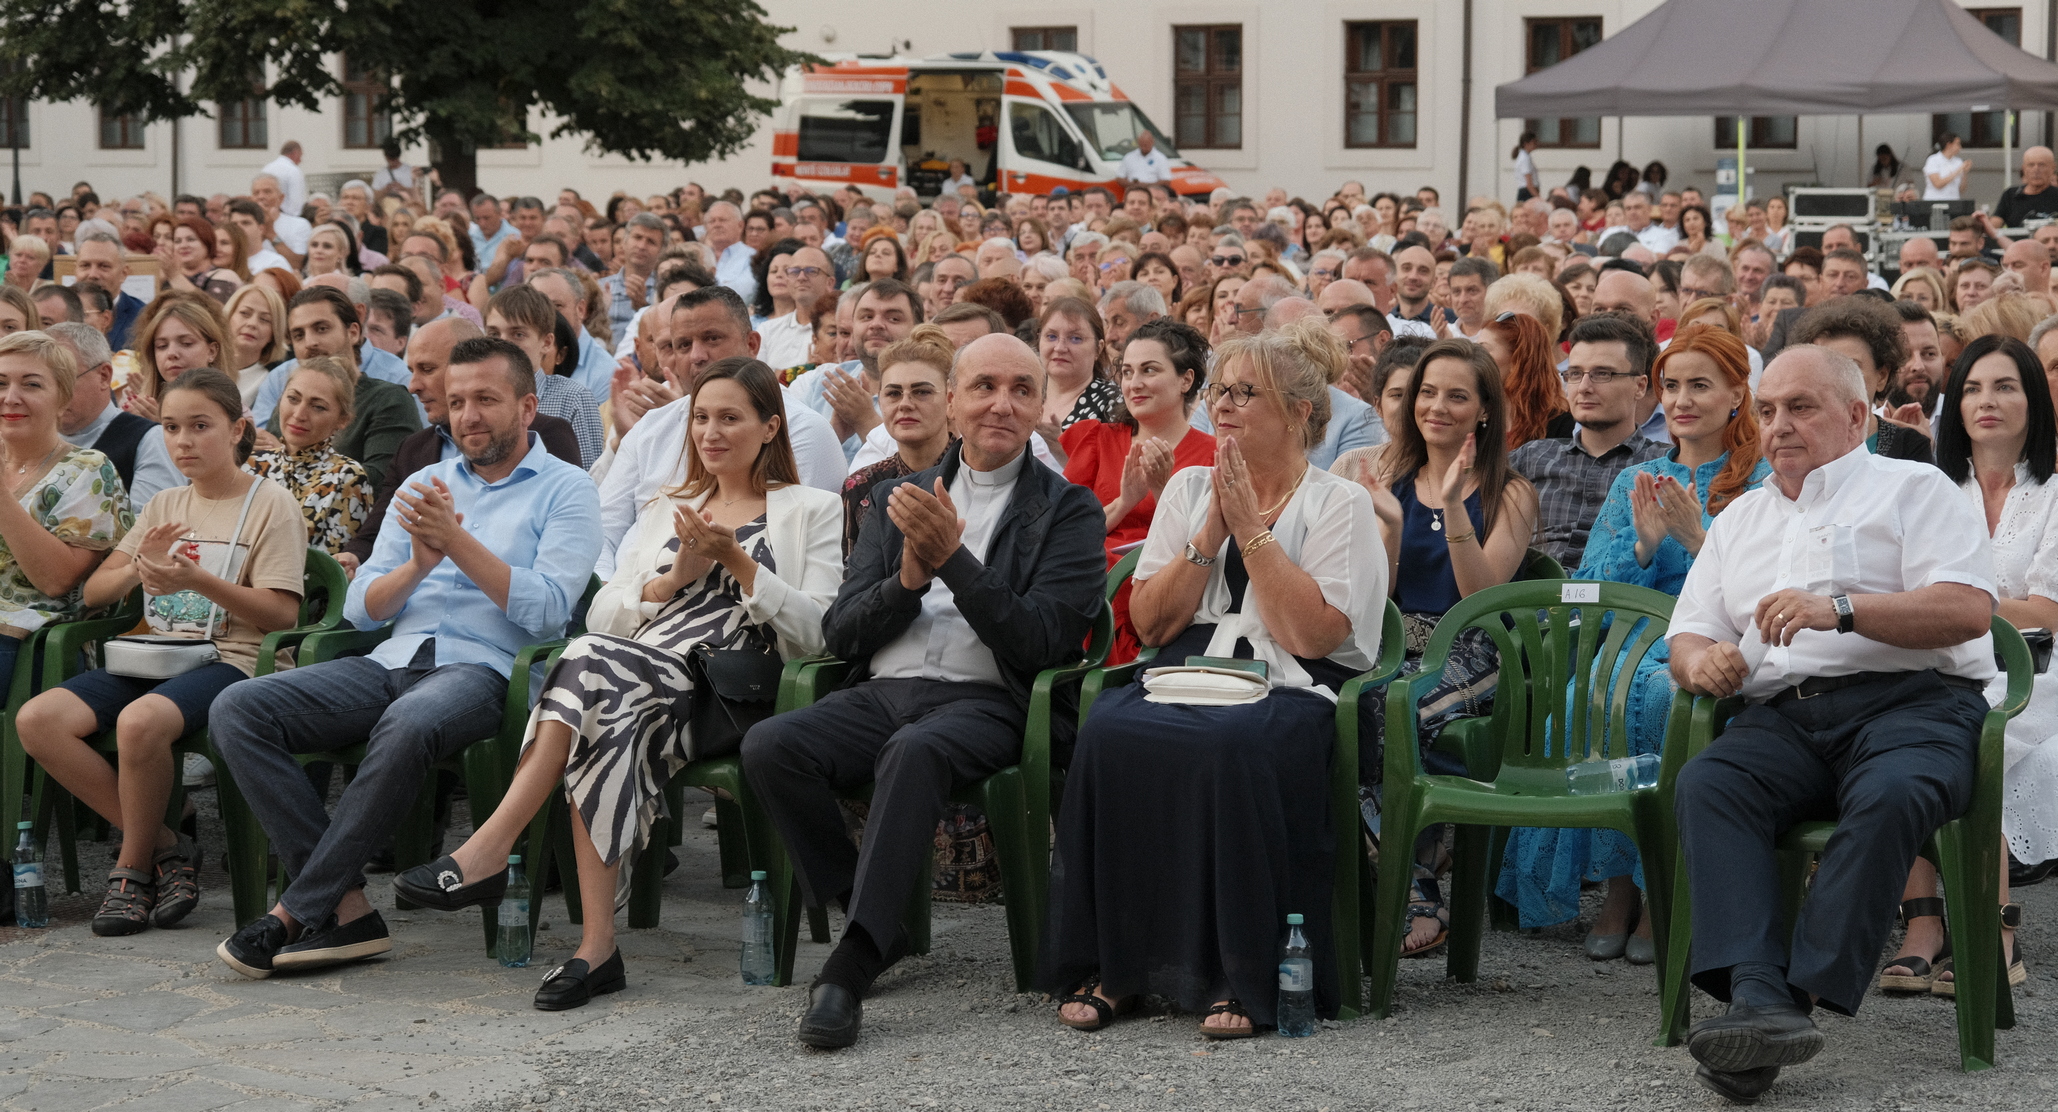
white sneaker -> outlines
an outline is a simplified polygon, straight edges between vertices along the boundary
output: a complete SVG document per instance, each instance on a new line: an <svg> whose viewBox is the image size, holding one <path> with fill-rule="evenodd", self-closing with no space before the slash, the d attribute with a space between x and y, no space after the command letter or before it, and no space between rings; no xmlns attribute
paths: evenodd
<svg viewBox="0 0 2058 1112"><path fill-rule="evenodd" d="M184 756L182 785L187 788L207 787L215 785L217 780L215 767L206 756L196 753L189 753Z"/></svg>
<svg viewBox="0 0 2058 1112"><path fill-rule="evenodd" d="M716 828L718 824L717 813L717 809L711 806L704 813L701 819L704 827L709 828Z"/></svg>

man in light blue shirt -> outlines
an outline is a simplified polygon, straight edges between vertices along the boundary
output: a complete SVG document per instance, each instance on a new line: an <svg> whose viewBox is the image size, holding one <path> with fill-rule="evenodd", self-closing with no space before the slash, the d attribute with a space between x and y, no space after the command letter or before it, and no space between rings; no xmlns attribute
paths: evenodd
<svg viewBox="0 0 2058 1112"><path fill-rule="evenodd" d="M743 216L734 204L723 201L710 205L705 214L703 243L714 253L717 261L715 276L719 283L735 291L748 305L753 303L758 285L751 269L756 252L743 241Z"/></svg>
<svg viewBox="0 0 2058 1112"><path fill-rule="evenodd" d="M343 613L361 631L391 623L391 635L367 656L338 658L234 685L210 714L213 737L293 880L272 910L217 946L223 962L248 977L359 960L391 950L390 934L362 893L364 864L412 806L428 768L493 735L500 725L514 656L523 646L561 636L591 577L601 544L597 493L585 472L549 454L529 428L535 413L534 370L520 348L504 340L473 338L454 347L447 375L450 425L464 458L440 462L418 471L395 497L372 555L353 580ZM331 819L295 757L365 743L365 756Z"/></svg>
<svg viewBox="0 0 2058 1112"><path fill-rule="evenodd" d="M667 228L658 218L648 213L639 213L629 221L625 229L619 271L600 279L599 284L607 297L611 334L624 336L637 312L657 300L655 268L666 239Z"/></svg>
<svg viewBox="0 0 2058 1112"><path fill-rule="evenodd" d="M479 267L486 268L494 261L501 243L511 237L519 238L519 231L510 223L503 219L499 200L489 193L481 192L471 203L472 223L469 233Z"/></svg>

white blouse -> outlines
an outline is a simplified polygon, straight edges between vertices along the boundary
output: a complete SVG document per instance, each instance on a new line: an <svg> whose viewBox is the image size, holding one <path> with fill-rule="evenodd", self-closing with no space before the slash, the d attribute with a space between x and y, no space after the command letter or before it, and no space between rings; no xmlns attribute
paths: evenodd
<svg viewBox="0 0 2058 1112"><path fill-rule="evenodd" d="M2038 482L2024 463L2017 463L2014 485L2007 494L2002 511L1992 535L1995 585L1999 598L2022 600L2033 594L2058 601L2058 481ZM1984 522L1985 508L1983 494L1976 477L1967 479L1961 486Z"/></svg>
<svg viewBox="0 0 2058 1112"><path fill-rule="evenodd" d="M1325 601L1348 617L1352 632L1327 658L1360 673L1370 669L1378 656L1388 590L1384 547L1370 495L1354 481L1313 467L1270 530L1282 552L1316 581ZM1211 570L1194 623L1217 624L1206 655L1230 656L1237 637L1249 639L1255 659L1266 662L1272 685L1308 688L1333 700L1337 694L1318 684L1268 633L1247 591L1243 613L1231 614L1225 563L1218 561ZM1212 467L1188 467L1169 479L1138 561L1134 579L1143 583L1175 559L1184 559L1185 546L1206 521L1212 503Z"/></svg>

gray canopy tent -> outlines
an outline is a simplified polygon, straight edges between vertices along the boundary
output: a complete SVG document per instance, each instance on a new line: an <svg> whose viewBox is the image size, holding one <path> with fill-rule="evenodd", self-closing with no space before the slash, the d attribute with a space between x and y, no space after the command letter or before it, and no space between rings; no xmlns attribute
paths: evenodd
<svg viewBox="0 0 2058 1112"><path fill-rule="evenodd" d="M1496 118L1563 118L1585 116L1737 116L1739 132L1738 168L1740 188L1744 167L1741 133L1748 115L1852 115L2058 108L2058 66L2004 41L1953 0L1669 0L1621 32L1555 65L1495 89Z"/></svg>

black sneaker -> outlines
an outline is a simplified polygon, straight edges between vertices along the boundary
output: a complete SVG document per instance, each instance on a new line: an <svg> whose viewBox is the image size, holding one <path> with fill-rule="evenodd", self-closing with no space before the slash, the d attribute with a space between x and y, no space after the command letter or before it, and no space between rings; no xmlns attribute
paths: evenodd
<svg viewBox="0 0 2058 1112"><path fill-rule="evenodd" d="M217 945L216 954L223 962L242 975L252 979L266 979L273 973L275 956L288 942L288 931L283 922L271 914L267 914L243 927L230 938Z"/></svg>
<svg viewBox="0 0 2058 1112"><path fill-rule="evenodd" d="M319 929L309 931L298 941L281 948L273 960L277 969L294 971L357 961L389 952L392 947L389 931L378 912L373 911L357 919L338 925L333 916Z"/></svg>

